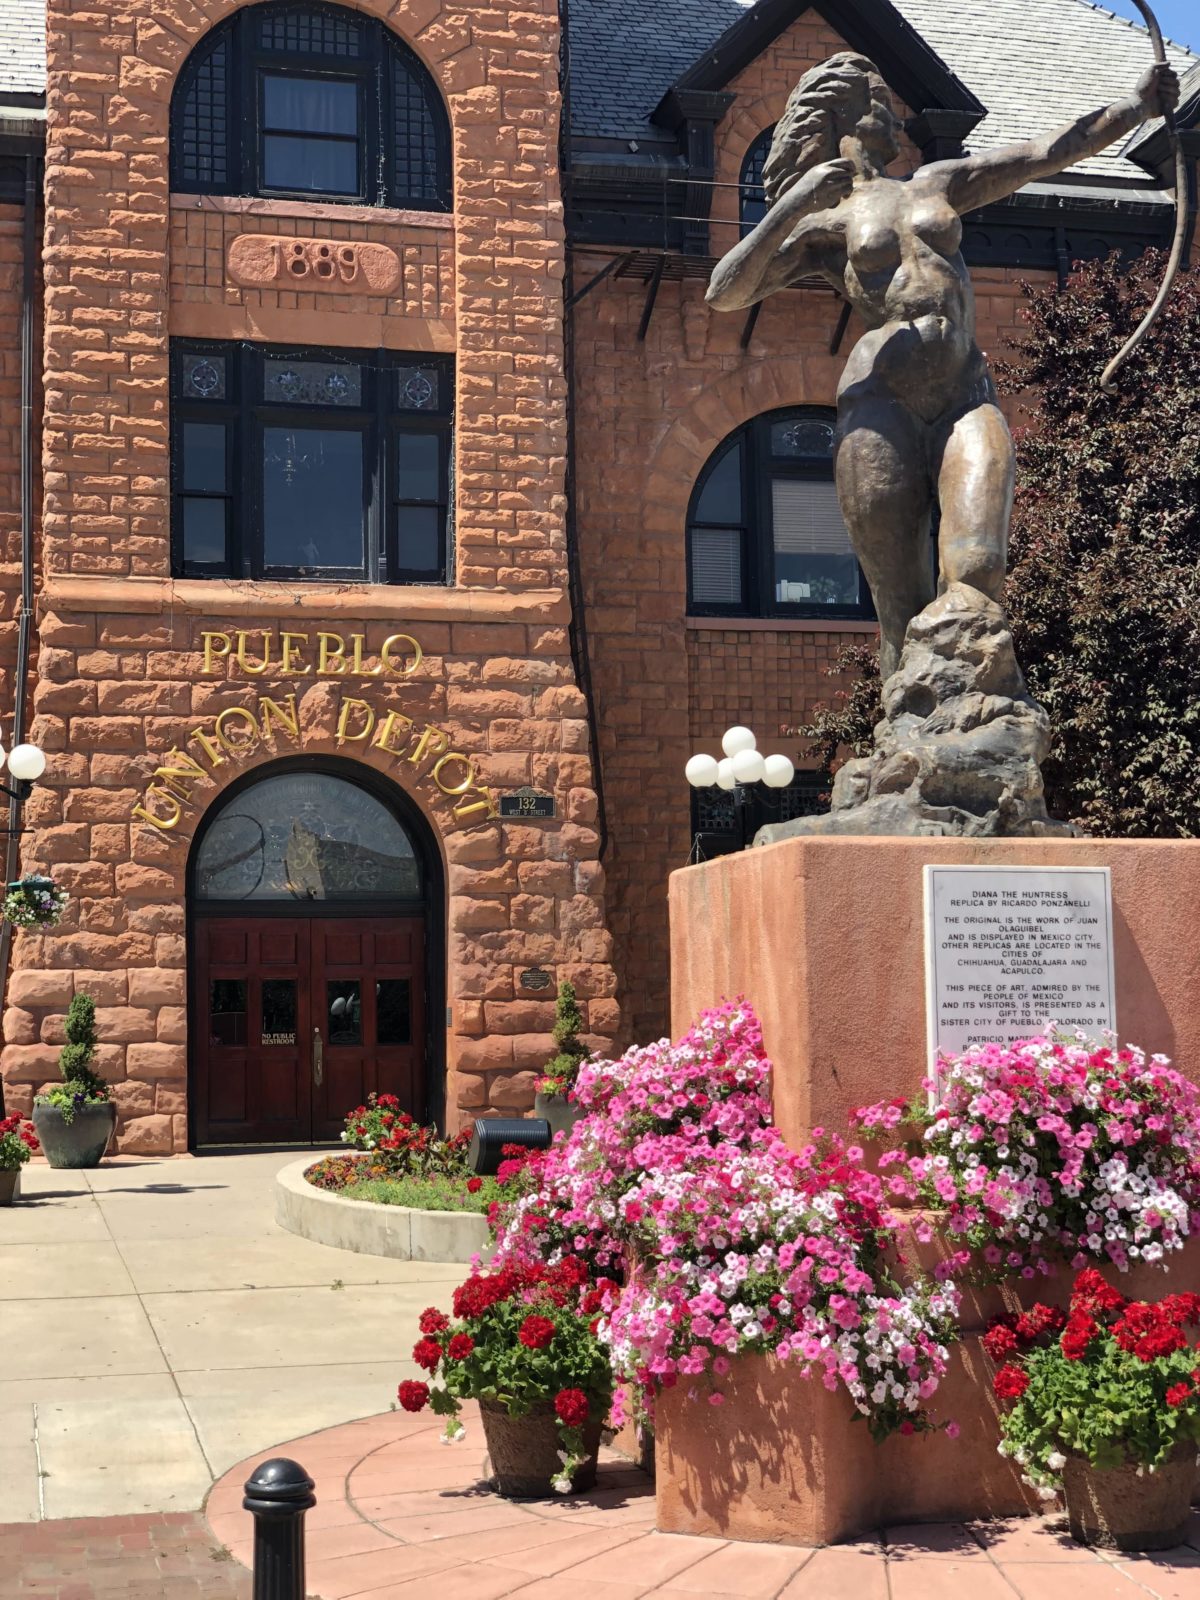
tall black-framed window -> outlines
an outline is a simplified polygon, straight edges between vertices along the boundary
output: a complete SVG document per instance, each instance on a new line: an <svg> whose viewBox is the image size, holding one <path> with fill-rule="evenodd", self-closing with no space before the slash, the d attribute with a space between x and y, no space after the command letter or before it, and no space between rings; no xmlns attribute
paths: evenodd
<svg viewBox="0 0 1200 1600"><path fill-rule="evenodd" d="M453 372L450 360L380 351L294 349L260 344L172 341L172 419L173 569L178 576L341 580L354 582L437 583L448 579Z"/></svg>
<svg viewBox="0 0 1200 1600"><path fill-rule="evenodd" d="M797 408L763 414L729 436L712 455L697 481L688 516L688 604L692 615L779 617L869 618L874 615L868 586L854 555L838 503L833 477L834 411L819 408Z"/></svg>
<svg viewBox="0 0 1200 1600"><path fill-rule="evenodd" d="M750 145L743 160L739 182L739 205L742 237L746 236L765 216L768 209L763 182L763 173L776 129L773 125L758 135Z"/></svg>
<svg viewBox="0 0 1200 1600"><path fill-rule="evenodd" d="M449 210L452 203L450 130L444 104L430 73L413 52L377 19L338 6L271 2L238 10L202 39L183 66L174 90L171 127L171 186L177 191L306 198L431 210Z"/></svg>

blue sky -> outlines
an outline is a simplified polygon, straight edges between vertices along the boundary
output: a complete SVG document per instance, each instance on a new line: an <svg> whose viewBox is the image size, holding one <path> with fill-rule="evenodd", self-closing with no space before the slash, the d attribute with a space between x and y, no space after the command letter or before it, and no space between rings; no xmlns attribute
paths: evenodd
<svg viewBox="0 0 1200 1600"><path fill-rule="evenodd" d="M1200 52L1200 7L1195 0L1148 0L1165 35L1196 52ZM1121 16L1141 21L1141 14L1131 0L1102 0L1106 7Z"/></svg>

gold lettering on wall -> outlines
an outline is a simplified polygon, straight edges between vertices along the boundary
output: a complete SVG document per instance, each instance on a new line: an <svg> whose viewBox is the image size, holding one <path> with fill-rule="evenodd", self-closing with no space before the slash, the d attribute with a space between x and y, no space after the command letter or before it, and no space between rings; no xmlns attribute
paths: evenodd
<svg viewBox="0 0 1200 1600"><path fill-rule="evenodd" d="M368 649L365 633L357 632L346 635L330 630L318 630L314 637L306 632L267 630L238 630L233 634L217 630L203 630L200 635L203 653L203 676L228 676L230 668L249 677L260 677L276 667L281 675L358 678L409 677L418 670L424 657L421 645L412 635L396 633L385 639L376 655Z"/></svg>

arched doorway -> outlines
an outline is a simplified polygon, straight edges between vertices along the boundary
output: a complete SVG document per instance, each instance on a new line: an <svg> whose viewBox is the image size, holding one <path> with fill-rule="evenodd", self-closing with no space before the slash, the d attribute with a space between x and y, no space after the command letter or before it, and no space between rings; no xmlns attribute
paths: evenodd
<svg viewBox="0 0 1200 1600"><path fill-rule="evenodd" d="M189 863L189 1101L193 1146L325 1143L338 1138L346 1113L373 1091L392 1093L417 1118L439 1116L441 1075L435 1068L432 1021L440 1009L442 979L440 863L424 822L399 791L349 762L305 760L261 767L224 795L199 828Z"/></svg>

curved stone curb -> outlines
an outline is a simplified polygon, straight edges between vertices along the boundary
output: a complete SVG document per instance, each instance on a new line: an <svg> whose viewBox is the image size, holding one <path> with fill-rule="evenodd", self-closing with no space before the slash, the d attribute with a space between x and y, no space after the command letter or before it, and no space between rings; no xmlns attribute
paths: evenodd
<svg viewBox="0 0 1200 1600"><path fill-rule="evenodd" d="M280 1227L323 1245L387 1258L444 1263L469 1263L476 1253L486 1251L488 1232L485 1217L470 1213L428 1211L346 1199L308 1184L304 1174L315 1162L310 1156L288 1165L277 1175L275 1189L275 1215Z"/></svg>

